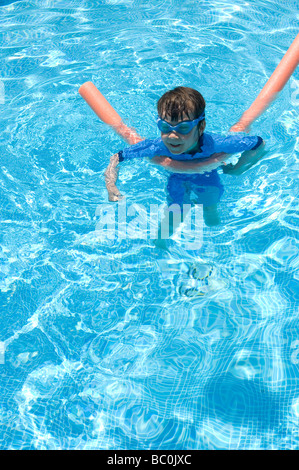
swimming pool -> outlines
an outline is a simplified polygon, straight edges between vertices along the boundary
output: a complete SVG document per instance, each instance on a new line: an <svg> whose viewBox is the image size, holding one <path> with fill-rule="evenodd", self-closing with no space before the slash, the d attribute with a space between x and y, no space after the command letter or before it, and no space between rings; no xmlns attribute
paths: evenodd
<svg viewBox="0 0 299 470"><path fill-rule="evenodd" d="M0 447L8 449L298 449L299 399L298 264L298 126L299 78L297 70L273 105L256 122L251 131L266 139L268 154L257 165L239 177L220 174L225 190L220 203L221 224L213 227L203 226L201 248L186 253L179 243L173 243L170 256L155 249L151 239L102 239L97 229L97 210L107 199L103 174L111 155L125 146L120 138L99 121L78 94L78 87L91 79L124 118L144 136L158 136L155 121L157 99L168 89L181 84L201 90L207 102L207 130L218 133L226 132L257 95L298 32L298 1L203 1L63 0L1 2L1 151L1 220ZM119 186L130 204L162 204L165 200L166 173L145 163L142 168L133 161L121 167Z"/></svg>

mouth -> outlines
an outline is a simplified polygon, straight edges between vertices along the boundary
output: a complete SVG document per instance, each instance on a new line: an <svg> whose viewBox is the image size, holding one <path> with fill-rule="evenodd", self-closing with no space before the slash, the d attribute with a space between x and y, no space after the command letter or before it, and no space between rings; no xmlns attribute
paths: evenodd
<svg viewBox="0 0 299 470"><path fill-rule="evenodd" d="M179 148L181 145L181 143L169 143L168 141L167 145L168 145L170 149L174 149L174 150Z"/></svg>

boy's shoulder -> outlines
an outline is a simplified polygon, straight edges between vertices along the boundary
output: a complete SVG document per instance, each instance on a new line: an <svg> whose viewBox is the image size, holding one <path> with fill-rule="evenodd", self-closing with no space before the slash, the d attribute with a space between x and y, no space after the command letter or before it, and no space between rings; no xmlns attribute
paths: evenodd
<svg viewBox="0 0 299 470"><path fill-rule="evenodd" d="M259 136L251 136L247 134L243 133L231 133L224 135L210 133L212 134L206 134L206 138L204 143L206 143L209 151L213 150L214 153L222 152L229 153L235 153L242 152L246 150L251 150L255 148L261 144L264 140ZM204 151L204 145L202 149Z"/></svg>
<svg viewBox="0 0 299 470"><path fill-rule="evenodd" d="M122 159L141 158L149 157L158 155L162 155L162 154L167 156L166 153L167 152L171 155L168 151L163 143L161 138L154 139L146 139L139 142L119 152L122 158Z"/></svg>

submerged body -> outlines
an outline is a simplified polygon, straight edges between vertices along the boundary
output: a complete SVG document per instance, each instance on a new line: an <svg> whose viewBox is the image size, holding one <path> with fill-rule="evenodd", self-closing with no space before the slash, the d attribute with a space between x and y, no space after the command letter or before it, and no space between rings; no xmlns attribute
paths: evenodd
<svg viewBox="0 0 299 470"><path fill-rule="evenodd" d="M190 153L179 153L173 154L165 144L161 138L153 139L147 139L139 143L119 152L118 157L120 162L134 158L149 158L150 160L157 157L167 157L174 161L191 162L195 162L199 159L205 159L215 154L228 155L249 150L255 150L261 145L262 141L261 137L256 136L236 135L223 136L219 135L203 133L198 141L198 148L194 151ZM217 170L205 171L202 173L185 173L185 171L177 173L174 167L174 173L172 173L168 179L167 190L167 200L169 205L175 203L182 207L183 204L189 204L191 191L193 191L198 197L197 203L207 206L217 203L223 193L224 189L221 183Z"/></svg>

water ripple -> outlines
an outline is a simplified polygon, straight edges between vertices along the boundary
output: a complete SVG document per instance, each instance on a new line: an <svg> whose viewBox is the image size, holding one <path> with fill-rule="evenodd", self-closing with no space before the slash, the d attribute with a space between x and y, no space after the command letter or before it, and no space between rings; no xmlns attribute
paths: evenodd
<svg viewBox="0 0 299 470"><path fill-rule="evenodd" d="M286 5L268 1L226 3L219 0L198 2L173 0L137 3L132 0L61 0L33 1L5 2L0 8L2 65L0 115L1 137L0 193L1 221L0 258L0 299L2 314L0 361L2 396L0 402L1 446L11 449L244 449L297 448L298 408L298 223L296 197L298 134L296 101L297 71L273 104L253 126L252 133L258 133L266 140L268 152L260 162L240 176L219 175L226 190L218 206L222 225L204 228L202 249L188 252L174 242L169 253L160 253L149 239L105 239L97 228L100 207L108 202L103 175L111 155L123 148L124 143L94 115L77 93L82 82L92 80L127 122L145 136L156 136L155 117L157 99L169 88L183 84L201 90L207 101L207 131L224 133L250 105L297 34L297 2L292 0ZM168 175L156 168L131 162L121 167L119 185L129 204L163 204Z"/></svg>

